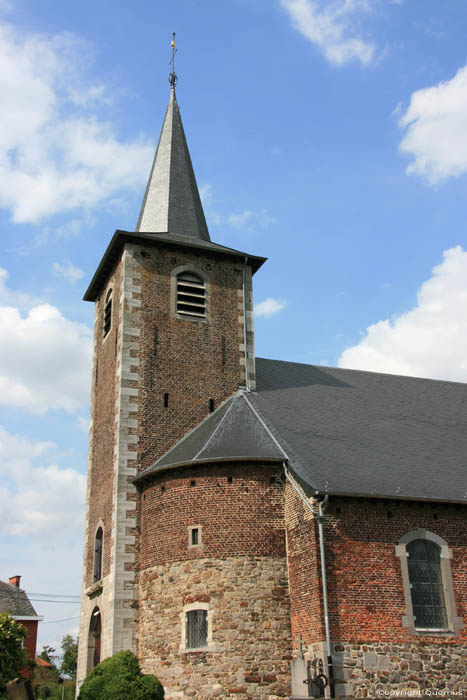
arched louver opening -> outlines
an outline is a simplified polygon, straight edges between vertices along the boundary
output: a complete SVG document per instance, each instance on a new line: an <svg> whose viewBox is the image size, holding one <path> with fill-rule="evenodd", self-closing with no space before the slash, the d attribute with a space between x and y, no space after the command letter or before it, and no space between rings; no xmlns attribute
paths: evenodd
<svg viewBox="0 0 467 700"><path fill-rule="evenodd" d="M101 527L99 527L96 533L95 537L94 560L94 571L93 578L94 582L99 581L102 577L102 563L103 541L103 531Z"/></svg>
<svg viewBox="0 0 467 700"><path fill-rule="evenodd" d="M416 629L446 629L447 621L440 558L441 550L437 544L427 539L417 539L408 543L406 547L408 556L407 560L415 625Z"/></svg>
<svg viewBox="0 0 467 700"><path fill-rule="evenodd" d="M176 310L177 314L193 317L206 318L206 286L203 280L195 273L186 271L177 275L176 282Z"/></svg>
<svg viewBox="0 0 467 700"><path fill-rule="evenodd" d="M107 294L105 300L104 311L103 334L104 338L107 336L111 328L112 318L112 289L110 289Z"/></svg>

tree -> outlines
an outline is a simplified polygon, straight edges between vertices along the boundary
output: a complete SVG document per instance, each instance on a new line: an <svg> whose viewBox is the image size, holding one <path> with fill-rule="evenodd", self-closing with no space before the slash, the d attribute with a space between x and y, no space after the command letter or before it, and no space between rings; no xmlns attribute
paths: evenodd
<svg viewBox="0 0 467 700"><path fill-rule="evenodd" d="M61 668L61 672L74 679L76 678L77 663L78 643L77 639L74 639L71 635L67 634L62 639L61 646L63 653Z"/></svg>
<svg viewBox="0 0 467 700"><path fill-rule="evenodd" d="M49 663L52 667L56 668L55 657L54 655L56 650L48 645L44 645L38 657Z"/></svg>
<svg viewBox="0 0 467 700"><path fill-rule="evenodd" d="M96 666L87 677L82 684L78 700L129 700L164 700L164 690L158 679L152 675L142 675L136 656L129 651L121 651Z"/></svg>
<svg viewBox="0 0 467 700"><path fill-rule="evenodd" d="M23 646L23 642L27 635L25 627L15 621L9 613L0 613L0 692L8 682L14 679L24 667L28 665L28 658Z"/></svg>

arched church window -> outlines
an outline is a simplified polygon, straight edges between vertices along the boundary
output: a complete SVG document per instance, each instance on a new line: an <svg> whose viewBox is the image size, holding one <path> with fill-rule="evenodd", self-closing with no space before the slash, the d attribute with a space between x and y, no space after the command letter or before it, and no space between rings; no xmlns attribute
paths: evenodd
<svg viewBox="0 0 467 700"><path fill-rule="evenodd" d="M97 531L95 536L94 557L94 567L93 578L94 582L99 581L102 577L102 566L103 544L103 530L100 526Z"/></svg>
<svg viewBox="0 0 467 700"><path fill-rule="evenodd" d="M107 294L105 298L104 312L103 327L103 334L104 338L107 336L111 328L112 320L112 289L110 289Z"/></svg>
<svg viewBox="0 0 467 700"><path fill-rule="evenodd" d="M411 591L413 613L416 628L427 629L443 629L447 628L446 610L440 561L440 547L434 542L424 539L416 539L407 544L408 569Z"/></svg>
<svg viewBox="0 0 467 700"><path fill-rule="evenodd" d="M457 616L451 567L452 550L442 537L421 528L405 534L396 546L396 554L400 559L403 589L406 610L406 614L402 616L402 624L412 635L426 632L447 633L457 633L463 628L463 619Z"/></svg>
<svg viewBox="0 0 467 700"><path fill-rule="evenodd" d="M184 315L191 317L206 318L206 286L204 281L200 276L193 272L189 271L183 271L176 276L176 310L177 314Z"/></svg>

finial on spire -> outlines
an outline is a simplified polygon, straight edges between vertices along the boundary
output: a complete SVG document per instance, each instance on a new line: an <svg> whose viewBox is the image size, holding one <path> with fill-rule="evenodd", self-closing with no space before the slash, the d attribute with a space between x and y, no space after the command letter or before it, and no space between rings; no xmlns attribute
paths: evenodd
<svg viewBox="0 0 467 700"><path fill-rule="evenodd" d="M171 40L172 55L171 60L172 68L172 72L169 77L169 81L172 88L173 90L178 81L178 78L176 74L175 75L174 60L176 51L177 51L175 43L175 32L173 32L172 41Z"/></svg>

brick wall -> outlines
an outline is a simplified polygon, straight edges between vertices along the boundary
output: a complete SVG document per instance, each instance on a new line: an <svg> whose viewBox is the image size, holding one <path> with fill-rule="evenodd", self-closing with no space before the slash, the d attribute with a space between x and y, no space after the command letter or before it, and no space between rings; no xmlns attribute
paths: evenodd
<svg viewBox="0 0 467 700"><path fill-rule="evenodd" d="M330 619L338 697L354 698L384 696L385 692L399 693L449 690L467 694L467 684L464 671L467 653L465 628L458 633L431 634L423 633L411 634L401 621L406 612L400 561L395 548L403 534L422 528L443 538L452 550L451 568L457 616L467 618L467 532L464 506L369 499L331 498L325 510L325 549ZM301 634L307 658L313 659L315 654L325 660L321 583L317 523L291 486L287 485L285 506L290 589L292 638L295 647Z"/></svg>
<svg viewBox="0 0 467 700"><path fill-rule="evenodd" d="M236 391L244 379L244 352L240 346L243 342L242 280L239 264L226 257L168 246L141 248L142 256L135 256L141 267L141 330L140 371L141 375L139 445L138 469L145 469L208 415L210 398L214 400L215 407ZM172 307L171 273L175 268L189 264L208 278L209 320L185 320L175 317ZM168 408L164 408L164 396L169 393Z"/></svg>
<svg viewBox="0 0 467 700"><path fill-rule="evenodd" d="M142 508L141 569L173 561L199 559L208 557L253 556L285 556L285 537L283 515L283 486L278 467L253 463L244 465L233 463L179 469L158 474L143 493ZM188 530L189 526L200 526L202 544L197 547L188 547Z"/></svg>
<svg viewBox="0 0 467 700"><path fill-rule="evenodd" d="M325 522L326 556L328 567L328 586L332 632L333 638L347 641L376 642L404 642L415 639L402 624L402 617L405 613L400 561L395 552L395 546L403 535L421 527L442 537L453 551L451 567L458 616L467 616L467 535L465 506L416 503L401 501L376 501L368 499L332 499L326 511L328 517ZM450 637L438 636L436 643L449 644L453 641ZM466 630L461 631L461 638L466 639Z"/></svg>
<svg viewBox="0 0 467 700"><path fill-rule="evenodd" d="M324 638L324 622L322 614L322 594L320 586L320 567L318 537L316 522L309 510L305 508L299 496L288 481L285 488L285 520L287 536L287 553L289 569L290 599L290 608L292 637L295 649L297 648L299 637L306 643L317 642Z"/></svg>
<svg viewBox="0 0 467 700"><path fill-rule="evenodd" d="M108 283L104 288L95 304L94 353L91 394L91 426L89 454L87 536L85 562L85 575L86 587L93 583L94 538L98 525L102 520L104 533L102 571L103 578L109 574L111 565L111 542L114 472L114 453L116 437L115 421L117 412L117 372L118 332L120 317L121 275L121 262L109 277ZM103 338L103 321L105 298L109 289L112 289L112 326L107 336Z"/></svg>
<svg viewBox="0 0 467 700"><path fill-rule="evenodd" d="M24 641L24 648L30 659L34 660L36 656L37 633L38 629L38 621L31 621L23 620L18 623L27 629L27 635ZM21 675L30 678L33 672L28 668L26 668L21 671Z"/></svg>

